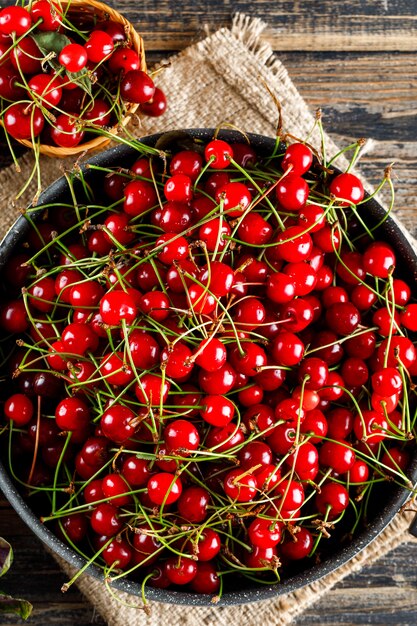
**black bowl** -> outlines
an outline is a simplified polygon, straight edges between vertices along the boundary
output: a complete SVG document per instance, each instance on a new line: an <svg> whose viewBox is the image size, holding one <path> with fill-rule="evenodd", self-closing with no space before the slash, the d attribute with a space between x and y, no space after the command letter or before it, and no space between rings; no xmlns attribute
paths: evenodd
<svg viewBox="0 0 417 626"><path fill-rule="evenodd" d="M241 580L241 586L226 590L217 606L239 604L271 599L279 595L294 591L317 580L346 563L355 556L381 533L407 500L410 492L405 488L394 486L380 494L380 501L373 504L368 526L362 531L346 546L339 546L321 563L299 572L278 584L268 586L252 584L245 580ZM10 503L22 519L42 542L74 567L81 568L86 563L78 554L46 528L23 499L4 466L0 462L0 487ZM379 228L378 237L393 245L399 262L399 275L406 276L407 282L414 286L417 295L417 257L405 233L389 216ZM88 164L104 167L127 166L135 160L138 152L127 146L118 146L91 158L83 168L86 180L94 187L94 182L98 175L97 171L88 168ZM151 600L175 604L194 605L212 605L211 597L187 592L155 589L149 586L146 596ZM0 244L0 270L14 251L24 239L29 229L28 221L21 215ZM68 201L68 182L62 177L49 186L39 199L39 205ZM366 212L366 222L371 225L377 225L385 216L385 211L374 199L370 199L361 207L362 215ZM275 144L274 139L258 135L249 135L251 144L259 154L270 154ZM126 579L120 579L113 584L116 589L137 595L140 586ZM193 137L207 141L214 137L214 129L192 129L185 132ZM242 136L238 132L227 130L220 133L219 137L229 141L242 141ZM417 450L408 469L408 475L414 483L417 479ZM145 145L153 146L162 135L152 135L141 140ZM97 578L102 579L102 571L92 564L86 572ZM42 214L43 208L30 213L34 220Z"/></svg>

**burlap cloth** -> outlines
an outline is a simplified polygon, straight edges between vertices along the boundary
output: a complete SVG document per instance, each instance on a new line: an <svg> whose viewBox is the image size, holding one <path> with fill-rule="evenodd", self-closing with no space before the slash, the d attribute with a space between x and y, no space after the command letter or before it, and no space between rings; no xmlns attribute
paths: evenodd
<svg viewBox="0 0 417 626"><path fill-rule="evenodd" d="M222 29L170 59L167 66L158 76L158 84L165 90L170 107L163 118L143 120L134 132L143 135L175 128L208 127L230 124L243 130L274 136L278 117L276 105L265 85L278 97L282 106L285 131L304 138L313 128L314 118L289 77L285 68L266 43L262 42L262 33L265 23L237 14L230 29ZM151 613L148 617L143 610L130 606L141 604L138 598L124 594L118 594L124 605L113 598L99 581L83 574L77 585L109 626L136 626L153 624L175 626L209 626L260 625L283 626L291 623L293 619L346 576L373 562L379 557L404 542L413 540L406 530L413 515L409 510L398 514L384 532L369 546L348 563L319 581L291 594L283 595L274 600L240 606L188 608L151 602ZM12 201L32 166L31 154L20 159L21 173L17 175L14 166L0 172L0 205L2 209L0 224L4 230L14 219L23 200L17 204ZM43 185L48 184L74 163L41 159ZM60 559L59 564L71 579L74 569ZM327 138L327 152L334 154L337 149L331 139ZM310 140L319 146L319 132L314 132ZM29 199L34 192L33 184L24 198Z"/></svg>

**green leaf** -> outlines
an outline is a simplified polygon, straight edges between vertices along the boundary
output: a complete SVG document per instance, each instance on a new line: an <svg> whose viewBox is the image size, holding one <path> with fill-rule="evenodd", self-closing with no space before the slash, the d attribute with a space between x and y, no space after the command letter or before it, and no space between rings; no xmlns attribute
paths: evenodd
<svg viewBox="0 0 417 626"><path fill-rule="evenodd" d="M68 78L75 84L80 87L83 91L87 92L90 97L93 98L92 89L92 83L87 72L80 71L76 73L68 72L67 73Z"/></svg>
<svg viewBox="0 0 417 626"><path fill-rule="evenodd" d="M31 603L26 600L15 598L0 592L0 615L5 614L15 614L19 615L22 619L26 620L31 615L33 607Z"/></svg>
<svg viewBox="0 0 417 626"><path fill-rule="evenodd" d="M13 553L11 545L4 539L0 537L0 576L3 576L9 569L12 563L13 559Z"/></svg>
<svg viewBox="0 0 417 626"><path fill-rule="evenodd" d="M63 48L67 45L71 43L71 40L66 36L60 33L54 31L52 32L44 31L46 32L39 32L30 36L35 41L42 53L46 56L51 52L53 52L59 55Z"/></svg>

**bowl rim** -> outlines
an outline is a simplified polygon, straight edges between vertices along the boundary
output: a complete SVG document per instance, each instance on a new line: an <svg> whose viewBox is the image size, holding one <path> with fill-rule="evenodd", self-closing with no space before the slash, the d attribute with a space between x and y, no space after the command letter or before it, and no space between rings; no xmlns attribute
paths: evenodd
<svg viewBox="0 0 417 626"><path fill-rule="evenodd" d="M225 592L217 604L213 605L211 595L197 594L186 591L179 591L146 587L146 595L148 600L172 604L194 606L221 606L236 605L277 598L282 595L295 591L321 579L349 561L372 542L385 528L410 497L410 493L407 488L397 486L388 500L366 529L338 552L321 563L276 584ZM86 561L71 548L59 539L41 523L20 494L0 458L0 488L10 504L25 523L43 543L69 564L77 569L84 568ZM389 215L383 227L396 239L396 249L411 262L410 272L413 276L413 282L417 287L417 256L406 233ZM10 228L0 243L0 270L4 265L11 251L29 230L29 224L25 216L21 214ZM118 145L92 157L81 166L83 171L87 174L89 165L108 165L120 159L133 157L137 152L134 148L124 145ZM40 205L52 202L68 189L67 179L63 176L52 183L41 195L37 206L32 210L31 215L36 217L44 210ZM130 580L122 578L111 584L114 589L135 595L140 595L140 584ZM276 139L259 134L245 133L253 145L260 149L274 146ZM217 130L210 128L193 128L182 131L202 140L211 139ZM386 214L385 210L373 197L367 201L367 208L375 219L380 220ZM227 129L219 131L220 136L229 141L242 140L242 132ZM139 138L140 142L148 146L153 145L164 133L157 133ZM99 580L103 578L101 569L92 563L85 572ZM417 451L408 470L413 482L417 482Z"/></svg>

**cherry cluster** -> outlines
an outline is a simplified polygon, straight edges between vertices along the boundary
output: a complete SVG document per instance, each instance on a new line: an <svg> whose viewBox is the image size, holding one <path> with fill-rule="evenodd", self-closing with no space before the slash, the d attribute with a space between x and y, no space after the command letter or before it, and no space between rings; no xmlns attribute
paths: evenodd
<svg viewBox="0 0 417 626"><path fill-rule="evenodd" d="M143 70L142 59L133 47L123 24L110 20L97 21L93 13L71 11L71 2L66 8L48 0L37 0L27 9L19 5L3 8L0 12L0 78L1 120L8 135L17 140L28 140L34 143L39 138L41 144L68 148L72 148L122 121L126 115L126 103L137 103L144 114L155 116L163 114L166 108L166 100L162 91L154 85L152 78Z"/></svg>
<svg viewBox="0 0 417 626"><path fill-rule="evenodd" d="M377 231L367 220L365 194L360 180L352 172L336 173L303 143L277 144L273 153L260 154L246 141L230 143L216 137L207 143L188 138L188 144L139 156L128 168L90 166L99 183L88 183L82 171L74 174L71 197L78 201L46 207L37 221L26 213L30 228L23 251L14 253L4 268L5 291L0 312L0 327L17 341L17 349L8 360L10 379L3 390L4 432L9 434L10 469L23 488L46 497L41 518L80 553L105 568L107 580L129 575L159 588L188 585L194 592L220 594L225 575L236 572L252 581L277 582L295 563L317 554L329 536L338 538L353 533L365 518L376 486L396 481L406 485L415 424L415 395L417 310L409 284L397 275L395 249L375 236Z"/></svg>

